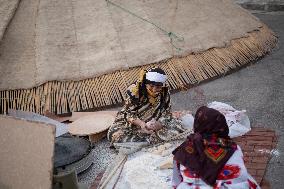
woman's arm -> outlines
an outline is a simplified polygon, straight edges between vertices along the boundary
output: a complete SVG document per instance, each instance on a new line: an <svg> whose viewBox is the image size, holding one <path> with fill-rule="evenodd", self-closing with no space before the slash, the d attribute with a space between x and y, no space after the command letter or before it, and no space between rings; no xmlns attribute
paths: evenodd
<svg viewBox="0 0 284 189"><path fill-rule="evenodd" d="M135 91L137 86L135 84L131 84L127 90L127 98L126 98L124 107L122 111L124 112L124 116L125 120L130 124L128 125L135 125L141 128L141 132L150 134L154 132L149 129L148 129L145 122L140 119L139 120L139 115L138 115L136 110L138 105L139 105L139 98L138 91Z"/></svg>
<svg viewBox="0 0 284 189"><path fill-rule="evenodd" d="M177 188L179 184L183 181L181 173L180 174L179 163L175 160L173 160L173 171L172 180L172 184L173 188Z"/></svg>
<svg viewBox="0 0 284 189"><path fill-rule="evenodd" d="M164 126L168 125L167 124L167 122L171 121L173 117L172 118L171 107L171 102L170 95L168 92L167 95L166 95L164 100L165 100L162 112L161 111L161 115L158 121Z"/></svg>

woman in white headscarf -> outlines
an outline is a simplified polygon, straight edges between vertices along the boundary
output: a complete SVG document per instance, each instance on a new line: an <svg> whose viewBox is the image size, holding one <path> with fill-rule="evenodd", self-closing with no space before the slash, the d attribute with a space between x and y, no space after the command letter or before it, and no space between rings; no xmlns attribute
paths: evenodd
<svg viewBox="0 0 284 189"><path fill-rule="evenodd" d="M153 68L147 71L142 70L139 79L134 84L130 85L127 91L127 98L124 106L122 110L118 112L117 116L113 124L109 130L107 136L111 143L132 142L143 142L156 143L164 141L175 135L181 133L186 130L182 126L180 121L172 117L171 110L170 97L167 84L166 84L167 76L163 70L159 68Z"/></svg>

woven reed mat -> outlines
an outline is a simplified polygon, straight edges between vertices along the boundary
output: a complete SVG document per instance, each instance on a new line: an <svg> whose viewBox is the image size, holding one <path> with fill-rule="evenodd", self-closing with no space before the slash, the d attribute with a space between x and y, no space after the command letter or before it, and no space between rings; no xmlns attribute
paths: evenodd
<svg viewBox="0 0 284 189"><path fill-rule="evenodd" d="M3 37L7 27L10 22L10 21L14 15L15 12L17 8L19 1L20 0L0 0L0 41L1 41Z"/></svg>
<svg viewBox="0 0 284 189"><path fill-rule="evenodd" d="M136 79L141 68L148 68L155 65L163 68L169 76L169 84L172 89L178 89L225 73L259 58L272 50L277 40L275 34L251 14L229 0L153 1L127 0L76 0L70 1L66 0L56 1L22 0L18 7L14 17L10 23L0 46L0 113L5 113L8 108L37 112L42 114L46 111L59 114L110 105L123 101L126 87Z"/></svg>
<svg viewBox="0 0 284 189"><path fill-rule="evenodd" d="M269 182L264 179L265 172L271 157L272 151L276 146L277 139L275 131L268 129L262 128L258 128L254 127L250 132L243 136L235 138L234 139L241 148L243 152L245 164L247 168L249 173L254 177L261 187L265 189L269 189ZM103 176L103 173L98 174L93 183L91 189L96 189L98 186Z"/></svg>

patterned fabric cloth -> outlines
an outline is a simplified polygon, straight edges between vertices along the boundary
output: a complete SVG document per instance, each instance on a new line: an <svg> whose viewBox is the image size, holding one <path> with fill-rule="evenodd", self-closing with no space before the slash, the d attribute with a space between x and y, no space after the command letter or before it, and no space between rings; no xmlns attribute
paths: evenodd
<svg viewBox="0 0 284 189"><path fill-rule="evenodd" d="M168 87L164 86L160 94L155 98L151 98L143 94L143 89L139 88L140 84L139 81L129 86L127 93L127 98L124 105L123 109L119 111L113 124L109 129L107 136L109 140L113 143L128 142L143 142L156 143L164 141L186 130L181 126L181 121L172 117L171 110L170 96L168 91ZM152 134L141 133L139 127L132 124L128 122L129 118L137 119L138 118L143 121L147 122L153 119L162 123L163 127L161 130L157 131Z"/></svg>
<svg viewBox="0 0 284 189"><path fill-rule="evenodd" d="M200 176L203 180L203 181L212 186L214 185L217 179L218 174L223 167L233 154L237 147L236 143L233 142L228 135L229 133L229 129L225 118L223 114L216 110L203 106L198 109L195 115L194 124L194 133L189 135L186 140L178 147L173 151L174 159L180 162L181 164Z"/></svg>
<svg viewBox="0 0 284 189"><path fill-rule="evenodd" d="M218 177L214 186L207 185L197 174L195 174L187 168L178 162L174 160L174 166L173 171L172 184L173 188L178 189L260 189L256 182L247 171L247 170L244 164L243 157L243 153L238 145L237 149L221 170L218 175Z"/></svg>

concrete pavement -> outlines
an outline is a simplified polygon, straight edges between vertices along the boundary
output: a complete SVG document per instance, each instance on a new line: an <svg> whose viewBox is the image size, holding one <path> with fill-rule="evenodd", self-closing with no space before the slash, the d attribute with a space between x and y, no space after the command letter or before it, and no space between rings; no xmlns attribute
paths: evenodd
<svg viewBox="0 0 284 189"><path fill-rule="evenodd" d="M235 2L242 6L244 8L252 10L270 11L284 11L284 1L282 0L235 0Z"/></svg>

